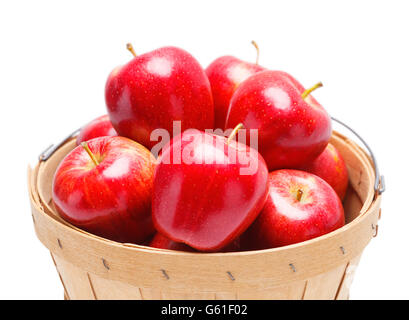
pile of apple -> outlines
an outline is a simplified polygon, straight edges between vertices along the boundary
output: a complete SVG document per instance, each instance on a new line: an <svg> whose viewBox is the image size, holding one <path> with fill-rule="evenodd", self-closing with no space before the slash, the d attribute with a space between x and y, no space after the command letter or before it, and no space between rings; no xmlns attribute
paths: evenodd
<svg viewBox="0 0 409 320"><path fill-rule="evenodd" d="M204 70L192 55L177 47L164 47L142 55L136 55L131 45L127 46L134 56L130 62L113 70L106 83L105 96L108 114L98 118L83 127L77 139L77 146L60 163L53 180L52 194L55 207L63 218L75 226L102 237L115 241L147 245L152 247L186 251L221 252L272 248L292 244L323 235L343 226L345 222L342 200L345 195L348 183L347 167L340 153L329 142L332 130L330 116L310 93L322 84L306 89L288 73L272 70L228 56L219 57ZM170 133L170 141L159 141L157 129ZM252 143L252 133L257 132L256 148ZM175 123L180 125L181 133L174 133ZM245 143L236 138L244 132ZM220 129L214 133L208 130Z"/></svg>

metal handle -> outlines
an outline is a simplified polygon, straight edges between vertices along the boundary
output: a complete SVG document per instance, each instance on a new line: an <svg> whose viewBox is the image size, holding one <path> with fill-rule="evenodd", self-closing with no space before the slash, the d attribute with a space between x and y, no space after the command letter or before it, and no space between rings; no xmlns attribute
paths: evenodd
<svg viewBox="0 0 409 320"><path fill-rule="evenodd" d="M39 161L45 161L60 147L70 139L74 137L80 132L81 128L79 128L73 132L56 145L52 144L39 155Z"/></svg>
<svg viewBox="0 0 409 320"><path fill-rule="evenodd" d="M379 174L379 169L376 158L374 154L369 146L366 142L357 132L347 125L341 121L333 117L331 117L332 120L338 123L353 133L363 144L369 153L372 159L374 165L375 173L375 182L374 189L376 193L381 194L385 191L385 181L384 176Z"/></svg>
<svg viewBox="0 0 409 320"><path fill-rule="evenodd" d="M374 154L369 146L363 138L353 129L341 121L333 117L331 117L332 120L338 123L353 133L363 144L365 146L371 157L374 165L375 171L375 184L374 189L376 193L381 194L385 191L385 181L384 176L379 174L379 169L376 158ZM51 145L45 150L40 154L39 159L40 161L44 161L48 159L57 149L70 139L77 135L81 129L80 127L56 145Z"/></svg>

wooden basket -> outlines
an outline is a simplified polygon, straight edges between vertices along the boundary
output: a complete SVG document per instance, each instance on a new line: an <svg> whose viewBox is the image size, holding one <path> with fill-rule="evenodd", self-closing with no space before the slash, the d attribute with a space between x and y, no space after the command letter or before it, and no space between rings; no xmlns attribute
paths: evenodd
<svg viewBox="0 0 409 320"><path fill-rule="evenodd" d="M332 142L345 158L349 172L350 184L344 203L347 224L338 230L312 240L280 248L246 252L226 253L187 253L114 242L80 230L61 219L52 205L51 194L52 179L57 166L66 154L75 147L75 139L70 139L60 146L46 161L42 161L33 169L29 169L29 193L35 230L38 238L49 249L63 286L65 299L347 299L352 278L364 248L377 233L377 223L380 216L380 193L375 191L375 172L372 160L357 144L334 131Z"/></svg>

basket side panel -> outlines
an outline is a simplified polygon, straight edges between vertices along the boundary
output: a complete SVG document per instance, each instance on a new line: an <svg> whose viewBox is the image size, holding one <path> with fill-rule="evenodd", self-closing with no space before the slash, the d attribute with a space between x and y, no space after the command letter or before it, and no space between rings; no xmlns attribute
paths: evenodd
<svg viewBox="0 0 409 320"><path fill-rule="evenodd" d="M125 299L134 300L141 300L142 298L141 292L139 288L130 285L122 282L113 280L105 279L93 274L89 274L89 279L91 283L95 293L95 298L98 300L127 300Z"/></svg>
<svg viewBox="0 0 409 320"><path fill-rule="evenodd" d="M238 298L238 297L237 293L233 292L219 292L215 293L215 300L237 300Z"/></svg>
<svg viewBox="0 0 409 320"><path fill-rule="evenodd" d="M363 204L360 199L358 195L353 188L349 187L347 191L346 197L344 199L343 204L345 215L345 223L348 224L360 215L361 209Z"/></svg>
<svg viewBox="0 0 409 320"><path fill-rule="evenodd" d="M305 292L303 299L308 300L331 300L335 299L337 293L342 281L346 268L348 264L343 264L338 267L321 274L312 278L308 279Z"/></svg>
<svg viewBox="0 0 409 320"><path fill-rule="evenodd" d="M375 182L375 176L373 168L366 154L360 149L358 145L351 140L338 134L332 136L331 142L342 155L347 166L350 186L356 191L362 203L363 203L362 212L368 209L372 202L374 194L373 186Z"/></svg>
<svg viewBox="0 0 409 320"><path fill-rule="evenodd" d="M156 288L140 288L141 295L143 300L161 300L163 299L162 295L162 291L158 288L154 287Z"/></svg>
<svg viewBox="0 0 409 320"><path fill-rule="evenodd" d="M63 285L66 293L69 299L74 300L95 300L95 295L92 287L90 284L87 272L82 270L68 262L60 258L54 254L52 256Z"/></svg>
<svg viewBox="0 0 409 320"><path fill-rule="evenodd" d="M156 288L141 288L127 284L123 282L106 279L90 273L89 277L94 290L96 299L101 300L163 300L196 300L207 299L209 300L214 299L214 294L205 292L201 293L185 291L163 290Z"/></svg>
<svg viewBox="0 0 409 320"><path fill-rule="evenodd" d="M272 288L265 290L249 291L243 292L239 292L238 299L247 300L299 300L303 298L305 292L306 286L306 281L297 281L284 286L280 286Z"/></svg>
<svg viewBox="0 0 409 320"><path fill-rule="evenodd" d="M179 291L175 291L171 290L173 291L164 291L161 293L162 299L167 300L214 300L215 298L215 294L210 292L188 292L190 291L183 292Z"/></svg>
<svg viewBox="0 0 409 320"><path fill-rule="evenodd" d="M344 275L336 297L336 300L345 300L349 299L349 292L355 273L357 267L359 263L361 256L362 255L360 255L353 259L349 262Z"/></svg>

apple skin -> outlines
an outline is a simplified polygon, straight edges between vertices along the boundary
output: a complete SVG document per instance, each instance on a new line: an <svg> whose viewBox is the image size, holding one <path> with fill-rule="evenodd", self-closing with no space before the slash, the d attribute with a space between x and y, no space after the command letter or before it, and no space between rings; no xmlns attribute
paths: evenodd
<svg viewBox="0 0 409 320"><path fill-rule="evenodd" d="M314 174L320 177L328 183L336 192L342 201L344 199L348 185L348 171L344 159L340 153L333 145L329 143L323 152L314 160L310 163L298 169L309 172Z"/></svg>
<svg viewBox="0 0 409 320"><path fill-rule="evenodd" d="M160 233L156 233L151 241L148 246L156 248L174 250L178 251L195 252L200 252L182 243L176 242L172 240ZM235 252L240 251L240 239L238 238L232 242L224 248L218 252Z"/></svg>
<svg viewBox="0 0 409 320"><path fill-rule="evenodd" d="M285 168L296 168L315 159L326 147L330 139L332 130L330 117L324 109L310 94L304 100L300 95L305 91L299 82L287 73L280 71L267 71L254 74L241 83L233 95L230 105L225 129L233 128L239 123L243 123L245 129L258 129L258 150L264 158L270 171Z"/></svg>
<svg viewBox="0 0 409 320"><path fill-rule="evenodd" d="M137 56L125 65L114 69L109 76L105 88L105 98L109 116L112 123L118 134L132 139L151 149L157 142L150 139L151 132L159 128L166 129L169 133L173 132L173 121L181 121L182 132L187 129L192 128L203 130L214 128L214 107L210 84L204 71L196 59L184 50L174 47L164 47L153 51Z"/></svg>
<svg viewBox="0 0 409 320"><path fill-rule="evenodd" d="M90 140L97 137L108 136L116 136L118 135L111 123L108 115L103 115L95 119L90 122L83 127L81 129L76 141L77 145L81 145L81 142Z"/></svg>
<svg viewBox="0 0 409 320"><path fill-rule="evenodd" d="M196 250L182 243L179 243L172 240L165 236L160 233L156 233L154 237L148 246L162 249L166 249L180 251L195 252Z"/></svg>
<svg viewBox="0 0 409 320"><path fill-rule="evenodd" d="M226 246L219 250L218 252L226 253L229 252L237 252L241 251L241 239L242 238L238 237L235 239Z"/></svg>
<svg viewBox="0 0 409 320"><path fill-rule="evenodd" d="M255 221L242 237L242 245L247 247L247 249L264 249L284 246L304 241L326 234L339 228L345 224L344 211L340 199L331 186L318 176L303 171L290 169L275 170L269 174L269 194L265 206ZM300 202L297 200L296 196L298 188L304 191Z"/></svg>
<svg viewBox="0 0 409 320"><path fill-rule="evenodd" d="M238 85L250 76L265 69L257 64L249 63L232 56L222 56L213 61L206 69L205 71L209 79L214 102L215 122L215 129L221 128L220 129L224 130L227 114L231 98Z"/></svg>
<svg viewBox="0 0 409 320"><path fill-rule="evenodd" d="M78 146L65 157L60 164L54 176L52 188L52 197L55 205L62 218L74 225L89 232L108 239L120 242L141 243L155 232L151 216L151 201L154 170L156 161L152 154L143 146L127 138L121 137L99 137L86 142L89 148L100 163L96 166L83 146Z"/></svg>
<svg viewBox="0 0 409 320"><path fill-rule="evenodd" d="M155 226L158 231L174 241L184 243L200 251L213 252L219 251L227 246L240 236L255 219L263 207L267 194L268 170L264 160L257 151L232 139L228 144L225 137L215 135L191 129L174 138L169 144L164 147L155 171L152 201L152 213ZM176 150L180 150L182 161L176 163L171 156ZM236 151L238 156L245 154L248 162L229 156ZM255 170L250 174L245 175L240 169L249 167L250 164ZM183 157L184 153L189 153L191 162L186 161ZM164 159L172 159L166 163Z"/></svg>

